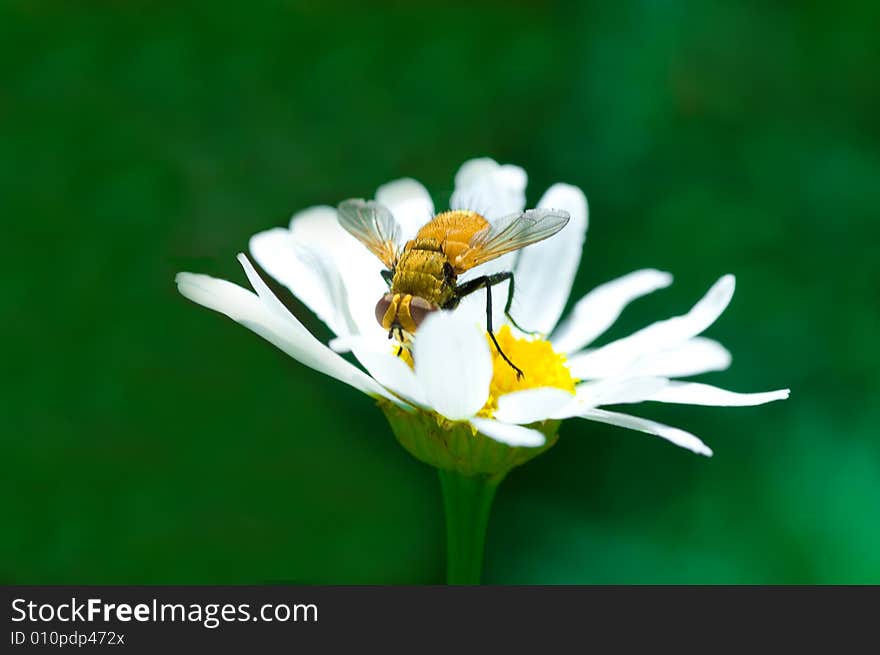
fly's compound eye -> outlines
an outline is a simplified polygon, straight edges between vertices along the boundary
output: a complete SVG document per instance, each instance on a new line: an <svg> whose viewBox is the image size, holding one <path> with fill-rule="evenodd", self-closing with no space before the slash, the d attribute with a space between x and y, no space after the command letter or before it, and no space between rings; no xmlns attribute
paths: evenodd
<svg viewBox="0 0 880 655"><path fill-rule="evenodd" d="M384 319L393 301L393 295L389 293L384 295L376 304L375 313L376 318L379 324L385 327Z"/></svg>
<svg viewBox="0 0 880 655"><path fill-rule="evenodd" d="M410 314L416 326L419 326L422 322L430 313L439 309L438 306L420 297L413 297L410 304Z"/></svg>

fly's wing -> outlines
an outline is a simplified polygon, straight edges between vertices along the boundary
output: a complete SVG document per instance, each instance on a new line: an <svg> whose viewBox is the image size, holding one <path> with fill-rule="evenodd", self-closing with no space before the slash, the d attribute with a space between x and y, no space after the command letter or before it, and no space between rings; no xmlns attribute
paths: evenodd
<svg viewBox="0 0 880 655"><path fill-rule="evenodd" d="M339 203L337 217L342 227L365 246L384 263L389 270L394 268L397 263L401 233L401 228L389 210L384 206L374 201L365 201L361 199L350 199Z"/></svg>
<svg viewBox="0 0 880 655"><path fill-rule="evenodd" d="M499 218L487 227L474 234L471 238L468 247L451 263L458 274L510 252L514 251L552 236L565 227L570 217L569 213L563 210L543 209L533 209Z"/></svg>

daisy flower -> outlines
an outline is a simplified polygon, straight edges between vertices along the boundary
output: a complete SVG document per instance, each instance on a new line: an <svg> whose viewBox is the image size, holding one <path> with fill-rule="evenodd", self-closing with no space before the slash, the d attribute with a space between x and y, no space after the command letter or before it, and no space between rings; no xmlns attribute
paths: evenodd
<svg viewBox="0 0 880 655"><path fill-rule="evenodd" d="M255 293L226 281L191 273L177 275L178 290L187 298L236 320L302 363L405 411L419 410L435 413L442 423L467 422L484 435L509 446L540 447L547 437L530 425L550 419L583 418L649 433L705 456L713 453L699 438L680 429L600 407L646 401L723 406L756 405L788 397L788 389L761 393L736 393L705 384L676 380L729 367L731 354L716 341L700 336L725 310L734 293L734 276L725 274L687 313L652 324L629 336L592 350L588 346L607 330L631 301L672 284L672 274L652 269L639 270L599 286L578 301L566 318L562 318L579 264L588 224L588 205L582 190L567 184L554 184L536 206L567 210L572 218L558 235L474 269L461 280L501 270L513 270L515 283L513 313L519 324L544 336L524 335L504 318L505 286L493 292L495 326L503 351L527 373L520 381L485 338L485 298L480 292L466 298L454 312L436 312L419 330L413 349L414 368L398 357L374 314L375 303L388 289L380 274L383 265L339 225L333 207L314 207L295 214L288 228L277 228L255 235L250 242L250 253L263 269L286 287L338 336L327 346L312 336L275 296L242 253L238 257ZM526 174L521 168L485 159L468 160L457 173L450 207L477 209L489 220L525 209ZM392 212L406 240L435 214L431 197L423 186L410 178L380 186L374 198ZM361 369L334 351L352 350Z"/></svg>
<svg viewBox="0 0 880 655"><path fill-rule="evenodd" d="M314 207L295 214L286 228L274 228L251 237L249 248L253 259L324 322L336 337L326 345L313 336L272 292L244 254L237 255L253 290L202 274L178 273L176 281L180 292L190 300L224 314L253 331L301 363L352 386L377 400L400 443L419 459L440 469L448 516L469 514L470 527L450 529L449 550L482 550L481 538L495 486L509 470L553 445L561 420L577 418L610 424L657 436L703 456L713 452L701 439L685 430L603 407L646 402L728 406L756 405L789 397L788 389L757 393L737 393L706 384L679 379L728 368L732 355L717 341L700 336L721 315L734 295L735 277L723 275L688 312L652 324L632 334L596 348L590 347L634 300L672 284L671 273L643 268L601 285L577 301L567 316L563 316L579 265L588 226L588 203L580 188L562 183L549 187L536 207L569 212L569 223L555 236L477 267L460 277L458 282L501 271L512 271L515 285L511 315L528 333L522 332L505 317L506 282L492 290L493 327L502 350L526 375L518 377L487 337L485 290L471 294L453 311L432 311L418 328L411 350L400 351L377 320L375 303L389 290L381 274L384 265L340 225L335 207ZM449 208L474 210L490 221L526 209L524 169L483 158L467 161L457 172ZM379 187L374 200L391 211L404 243L436 214L431 196L418 181L404 178ZM473 580L482 558L470 553L456 577ZM474 475L490 482L469 491Z"/></svg>

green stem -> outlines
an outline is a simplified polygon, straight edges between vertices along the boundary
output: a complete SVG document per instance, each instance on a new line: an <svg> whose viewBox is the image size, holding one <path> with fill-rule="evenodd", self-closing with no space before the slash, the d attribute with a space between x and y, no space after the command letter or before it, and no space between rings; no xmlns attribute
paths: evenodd
<svg viewBox="0 0 880 655"><path fill-rule="evenodd" d="M438 468L442 490L446 520L447 542L447 583L453 585L462 585L479 584L483 560L486 531L492 503L497 487L503 477L482 475L468 476L455 472Z"/></svg>

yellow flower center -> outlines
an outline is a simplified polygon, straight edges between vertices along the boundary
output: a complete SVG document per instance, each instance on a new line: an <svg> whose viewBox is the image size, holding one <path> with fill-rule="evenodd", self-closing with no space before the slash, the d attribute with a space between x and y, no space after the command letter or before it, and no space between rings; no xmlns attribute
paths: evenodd
<svg viewBox="0 0 880 655"><path fill-rule="evenodd" d="M477 415L491 418L497 408L498 397L507 393L540 387L554 387L566 390L574 394L576 381L572 376L566 362L565 355L554 351L550 342L542 338L522 337L514 336L509 326L505 324L496 334L497 341L505 355L524 372L523 377L518 378L513 368L503 359L490 339L490 347L493 358L493 375L490 385L490 394L487 402Z"/></svg>

